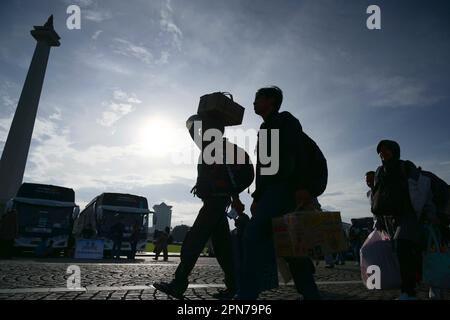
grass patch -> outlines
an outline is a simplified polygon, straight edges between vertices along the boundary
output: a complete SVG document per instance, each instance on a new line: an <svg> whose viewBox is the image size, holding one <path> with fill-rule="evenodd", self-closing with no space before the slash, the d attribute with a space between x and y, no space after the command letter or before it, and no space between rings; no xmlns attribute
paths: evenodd
<svg viewBox="0 0 450 320"><path fill-rule="evenodd" d="M169 244L168 247L168 252L175 253L180 253L181 249L181 244ZM147 243L145 250L145 252L153 252L154 248L154 244L152 243Z"/></svg>
<svg viewBox="0 0 450 320"><path fill-rule="evenodd" d="M181 249L181 244L169 244L168 247L168 252L173 253L180 253ZM153 252L154 248L154 244L152 243L147 243L146 247L145 248L145 252ZM207 253L207 249L205 247L202 253L205 254ZM161 254L162 256L162 253Z"/></svg>

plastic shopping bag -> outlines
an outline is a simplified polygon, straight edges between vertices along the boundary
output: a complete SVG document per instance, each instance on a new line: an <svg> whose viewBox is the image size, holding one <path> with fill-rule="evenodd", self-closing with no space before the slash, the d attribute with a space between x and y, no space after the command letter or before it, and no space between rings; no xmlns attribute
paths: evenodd
<svg viewBox="0 0 450 320"><path fill-rule="evenodd" d="M389 237L385 233L375 230L368 237L360 249L360 258L361 278L368 289L397 289L401 287L401 281L399 264L398 259L393 249L392 243Z"/></svg>
<svg viewBox="0 0 450 320"><path fill-rule="evenodd" d="M443 242L439 231L432 226L428 226L428 241L426 250L423 254L423 282L433 287L442 288L450 288L450 251L447 245Z"/></svg>

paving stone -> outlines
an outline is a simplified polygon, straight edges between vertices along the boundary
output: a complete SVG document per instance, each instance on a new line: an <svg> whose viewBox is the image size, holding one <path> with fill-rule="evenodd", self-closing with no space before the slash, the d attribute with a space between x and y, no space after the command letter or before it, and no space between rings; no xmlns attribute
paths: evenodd
<svg viewBox="0 0 450 320"><path fill-rule="evenodd" d="M149 257L142 257L133 263L123 262L115 263L111 261L101 262L91 262L63 259L34 260L27 258L0 261L0 300L72 300L166 300L172 298L154 289L151 285L156 281L170 281L173 277L179 258L171 257L170 263L155 262ZM398 290L375 291L366 289L361 281L359 268L352 263L326 270L322 261L316 268L316 280L323 299L340 300L366 299L371 300L391 300L397 298L399 294ZM223 287L223 273L214 258L200 258L190 277L191 287L187 290L185 295L187 300L213 299L212 295ZM295 300L303 298L296 291L291 283L261 294L260 300ZM67 286L67 267L71 265L79 265L81 272L81 286L86 292L68 291ZM421 284L418 288L418 299L428 299L428 287ZM446 298L450 299L449 289Z"/></svg>

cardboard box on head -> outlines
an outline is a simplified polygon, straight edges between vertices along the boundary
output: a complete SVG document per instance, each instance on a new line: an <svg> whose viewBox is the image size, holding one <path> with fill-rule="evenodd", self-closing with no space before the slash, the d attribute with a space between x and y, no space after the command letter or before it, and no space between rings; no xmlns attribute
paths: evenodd
<svg viewBox="0 0 450 320"><path fill-rule="evenodd" d="M242 124L245 108L241 106L237 103L233 101L233 97L230 93L217 92L212 93L204 95L200 97L200 100L197 113L201 116L205 116L221 121L224 126L233 126Z"/></svg>

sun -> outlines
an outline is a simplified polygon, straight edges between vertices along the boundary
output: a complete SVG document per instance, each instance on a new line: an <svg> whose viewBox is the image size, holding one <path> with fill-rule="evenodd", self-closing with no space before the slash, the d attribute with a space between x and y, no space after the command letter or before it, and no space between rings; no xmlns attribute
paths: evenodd
<svg viewBox="0 0 450 320"><path fill-rule="evenodd" d="M157 156L161 156L165 155L170 152L173 147L174 142L176 142L174 138L175 136L175 126L166 118L158 116L154 116L156 117L151 117L144 120L138 131L138 144L140 148L142 148L143 153L150 155Z"/></svg>

